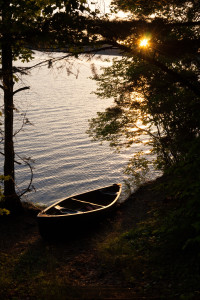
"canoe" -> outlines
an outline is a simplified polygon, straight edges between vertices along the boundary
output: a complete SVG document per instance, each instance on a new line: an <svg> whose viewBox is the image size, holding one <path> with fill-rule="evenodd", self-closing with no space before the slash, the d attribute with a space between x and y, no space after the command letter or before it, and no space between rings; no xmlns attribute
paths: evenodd
<svg viewBox="0 0 200 300"><path fill-rule="evenodd" d="M65 199L59 201L48 207L40 212L37 216L37 218L40 234L44 237L68 236L89 226L91 227L92 224L97 223L111 212L115 206L120 195L121 191L121 184L113 184L113 185L101 188L80 194L71 196Z"/></svg>

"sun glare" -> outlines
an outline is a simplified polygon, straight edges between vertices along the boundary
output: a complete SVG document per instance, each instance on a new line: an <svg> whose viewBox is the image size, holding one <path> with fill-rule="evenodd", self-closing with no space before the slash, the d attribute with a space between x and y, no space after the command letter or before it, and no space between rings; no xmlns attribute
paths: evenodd
<svg viewBox="0 0 200 300"><path fill-rule="evenodd" d="M142 38L139 43L139 46L145 48L147 48L149 45L149 39L145 38Z"/></svg>

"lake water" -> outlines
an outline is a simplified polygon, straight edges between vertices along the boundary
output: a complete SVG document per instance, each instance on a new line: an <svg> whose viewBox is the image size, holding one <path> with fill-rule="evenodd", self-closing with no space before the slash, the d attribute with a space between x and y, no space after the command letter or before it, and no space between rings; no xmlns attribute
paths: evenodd
<svg viewBox="0 0 200 300"><path fill-rule="evenodd" d="M86 133L88 126L88 119L95 117L97 111L102 111L107 107L112 104L112 100L99 100L96 95L90 93L96 89L96 82L88 78L91 76L91 62L85 57L80 60L70 59L70 63L73 64L73 70L74 74L69 75L67 70L68 64L60 63L52 69L45 67L36 68L31 71L29 75L22 78L24 85L30 86L30 90L16 94L15 101L16 108L20 111L16 114L15 125L15 129L20 128L21 120L21 113L26 111L26 116L33 125L26 125L23 130L18 133L15 139L15 149L17 154L21 156L31 157L34 161L34 174L33 183L35 190L28 194L28 200L42 204L50 204L69 195L78 193L119 182L123 183L124 178L123 170L132 152L138 150L138 144L130 150L125 150L121 153L115 153L106 143L102 145L98 142L92 142L90 137ZM26 187L29 179L29 171L27 167L21 167L17 165L16 176L19 189ZM36 60L32 61L31 64L35 63L47 58L47 54L43 54L36 52L35 56ZM92 62L94 62L97 68L108 63L94 57ZM59 56L63 54L54 54L54 56ZM104 58L113 57L103 55Z"/></svg>

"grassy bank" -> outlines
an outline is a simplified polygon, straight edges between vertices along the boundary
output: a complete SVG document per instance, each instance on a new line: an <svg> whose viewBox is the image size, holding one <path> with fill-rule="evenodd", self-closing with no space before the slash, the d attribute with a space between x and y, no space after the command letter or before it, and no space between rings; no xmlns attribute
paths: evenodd
<svg viewBox="0 0 200 300"><path fill-rule="evenodd" d="M113 215L100 224L96 229L74 239L57 242L46 242L39 236L36 219L37 210L26 208L23 215L17 216L5 216L0 218L0 232L1 236L0 247L0 298L5 299L119 299L171 299L200 299L200 276L199 271L200 261L199 252L196 247L183 247L183 238L180 231L181 226L177 226L177 230L166 230L168 224L170 225L171 212L177 211L179 205L157 188L160 184L160 179L156 182L146 184L131 196L129 200L118 208ZM177 224L183 220L177 220Z"/></svg>

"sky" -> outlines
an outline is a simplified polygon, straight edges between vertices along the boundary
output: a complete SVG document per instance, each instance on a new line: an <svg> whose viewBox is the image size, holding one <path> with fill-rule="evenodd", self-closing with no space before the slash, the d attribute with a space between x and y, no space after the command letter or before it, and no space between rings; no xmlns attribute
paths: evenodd
<svg viewBox="0 0 200 300"><path fill-rule="evenodd" d="M89 4L91 8L95 10L96 9L100 10L101 13L109 13L109 6L111 2L111 0L88 0L88 4Z"/></svg>
<svg viewBox="0 0 200 300"><path fill-rule="evenodd" d="M112 1L113 0L88 0L88 4L90 5L91 9L97 9L99 10L101 14L109 13L110 11L110 5ZM116 18L116 16L120 18L125 18L128 16L125 13L121 12L120 12L115 15Z"/></svg>

